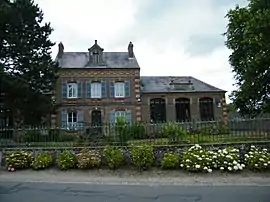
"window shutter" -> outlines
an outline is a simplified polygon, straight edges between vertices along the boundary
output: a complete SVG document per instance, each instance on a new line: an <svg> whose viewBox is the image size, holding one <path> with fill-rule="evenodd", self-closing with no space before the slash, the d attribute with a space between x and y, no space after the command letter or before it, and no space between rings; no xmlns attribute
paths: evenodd
<svg viewBox="0 0 270 202"><path fill-rule="evenodd" d="M131 110L127 110L126 113L126 121L129 121L127 122L132 123L132 114Z"/></svg>
<svg viewBox="0 0 270 202"><path fill-rule="evenodd" d="M115 111L113 110L111 110L109 116L110 125L114 126L113 125L115 124Z"/></svg>
<svg viewBox="0 0 270 202"><path fill-rule="evenodd" d="M78 127L81 128L84 126L84 111L83 110L79 110L78 109L77 114L78 122L77 120L78 123Z"/></svg>
<svg viewBox="0 0 270 202"><path fill-rule="evenodd" d="M106 88L106 81L103 81L101 84L101 96L102 98L106 98L107 97Z"/></svg>
<svg viewBox="0 0 270 202"><path fill-rule="evenodd" d="M62 110L61 113L61 124L62 128L67 128L67 111L66 110Z"/></svg>
<svg viewBox="0 0 270 202"><path fill-rule="evenodd" d="M91 98L91 82L87 82L86 85L86 98Z"/></svg>
<svg viewBox="0 0 270 202"><path fill-rule="evenodd" d="M62 83L61 89L62 93L62 98L67 98L67 83Z"/></svg>
<svg viewBox="0 0 270 202"><path fill-rule="evenodd" d="M130 81L126 81L125 84L125 97L130 97Z"/></svg>
<svg viewBox="0 0 270 202"><path fill-rule="evenodd" d="M77 89L78 93L77 91L77 96L78 98L82 98L82 83L77 83Z"/></svg>
<svg viewBox="0 0 270 202"><path fill-rule="evenodd" d="M115 94L114 89L115 91L114 86L114 82L110 82L110 97L115 97Z"/></svg>

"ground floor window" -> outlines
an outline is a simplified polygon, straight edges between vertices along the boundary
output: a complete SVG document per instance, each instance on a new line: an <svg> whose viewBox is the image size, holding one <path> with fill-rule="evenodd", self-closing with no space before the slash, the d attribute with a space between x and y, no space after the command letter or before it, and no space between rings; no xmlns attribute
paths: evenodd
<svg viewBox="0 0 270 202"><path fill-rule="evenodd" d="M202 121L210 121L214 120L214 112L213 99L211 98L200 98L199 100L200 116Z"/></svg>
<svg viewBox="0 0 270 202"><path fill-rule="evenodd" d="M150 118L152 123L161 123L166 122L166 104L165 99L161 98L155 98L150 100Z"/></svg>
<svg viewBox="0 0 270 202"><path fill-rule="evenodd" d="M186 98L179 98L175 100L175 105L176 117L176 121L179 122L187 122L191 120L190 113L190 99Z"/></svg>
<svg viewBox="0 0 270 202"><path fill-rule="evenodd" d="M77 112L69 112L67 115L67 123L69 128L73 128L76 127L78 121L77 118Z"/></svg>

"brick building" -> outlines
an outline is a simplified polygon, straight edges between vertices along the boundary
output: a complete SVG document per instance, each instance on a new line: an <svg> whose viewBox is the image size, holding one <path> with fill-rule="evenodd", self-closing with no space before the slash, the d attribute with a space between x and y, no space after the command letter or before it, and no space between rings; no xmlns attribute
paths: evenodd
<svg viewBox="0 0 270 202"><path fill-rule="evenodd" d="M88 52L64 52L64 47L62 43L59 44L59 51L56 58L61 68L59 73L60 75L57 85L56 92L57 114L56 119L57 125L70 127L79 126L84 123L90 123L96 125L113 123L119 116L124 117L131 122L141 121L146 122L185 121L189 121L193 119L210 120L217 118L226 118L226 114L225 91L217 88L195 78L191 77L178 77L140 76L140 67L133 52L133 43L129 43L127 52L106 52L98 44L96 39L94 45L88 49Z"/></svg>

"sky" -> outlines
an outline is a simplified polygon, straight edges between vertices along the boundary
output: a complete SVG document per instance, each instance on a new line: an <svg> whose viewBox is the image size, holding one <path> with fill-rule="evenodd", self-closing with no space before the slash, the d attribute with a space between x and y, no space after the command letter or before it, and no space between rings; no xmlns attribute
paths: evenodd
<svg viewBox="0 0 270 202"><path fill-rule="evenodd" d="M226 31L227 20L225 16L228 10L235 7L236 4L243 6L247 5L247 0L190 0L188 1L178 0L78 0L74 1L68 0L35 0L44 12L44 21L50 22L54 30L51 36L51 40L56 43L52 50L52 55L55 59L58 49L57 45L61 40L64 45L66 52L86 52L93 44L96 39L99 45L104 48L104 52L115 52L113 51L126 52L130 40L134 45L134 53L141 68L141 75L146 76L192 76L217 87L227 91L227 101L229 102L228 96L231 91L235 89L233 75L228 59L231 52L224 45L225 37L221 35Z"/></svg>

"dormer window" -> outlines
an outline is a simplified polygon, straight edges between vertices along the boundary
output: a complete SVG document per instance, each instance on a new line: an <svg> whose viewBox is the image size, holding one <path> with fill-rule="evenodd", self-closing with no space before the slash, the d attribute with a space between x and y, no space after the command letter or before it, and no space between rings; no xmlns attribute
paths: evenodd
<svg viewBox="0 0 270 202"><path fill-rule="evenodd" d="M95 40L95 44L90 48L88 49L89 53L89 60L88 65L91 66L97 66L104 65L103 62L103 51L104 49L100 47L97 43L97 40Z"/></svg>
<svg viewBox="0 0 270 202"><path fill-rule="evenodd" d="M171 82L170 84L174 90L186 91L189 90L194 90L193 87L193 83L190 82L186 83L175 83Z"/></svg>

